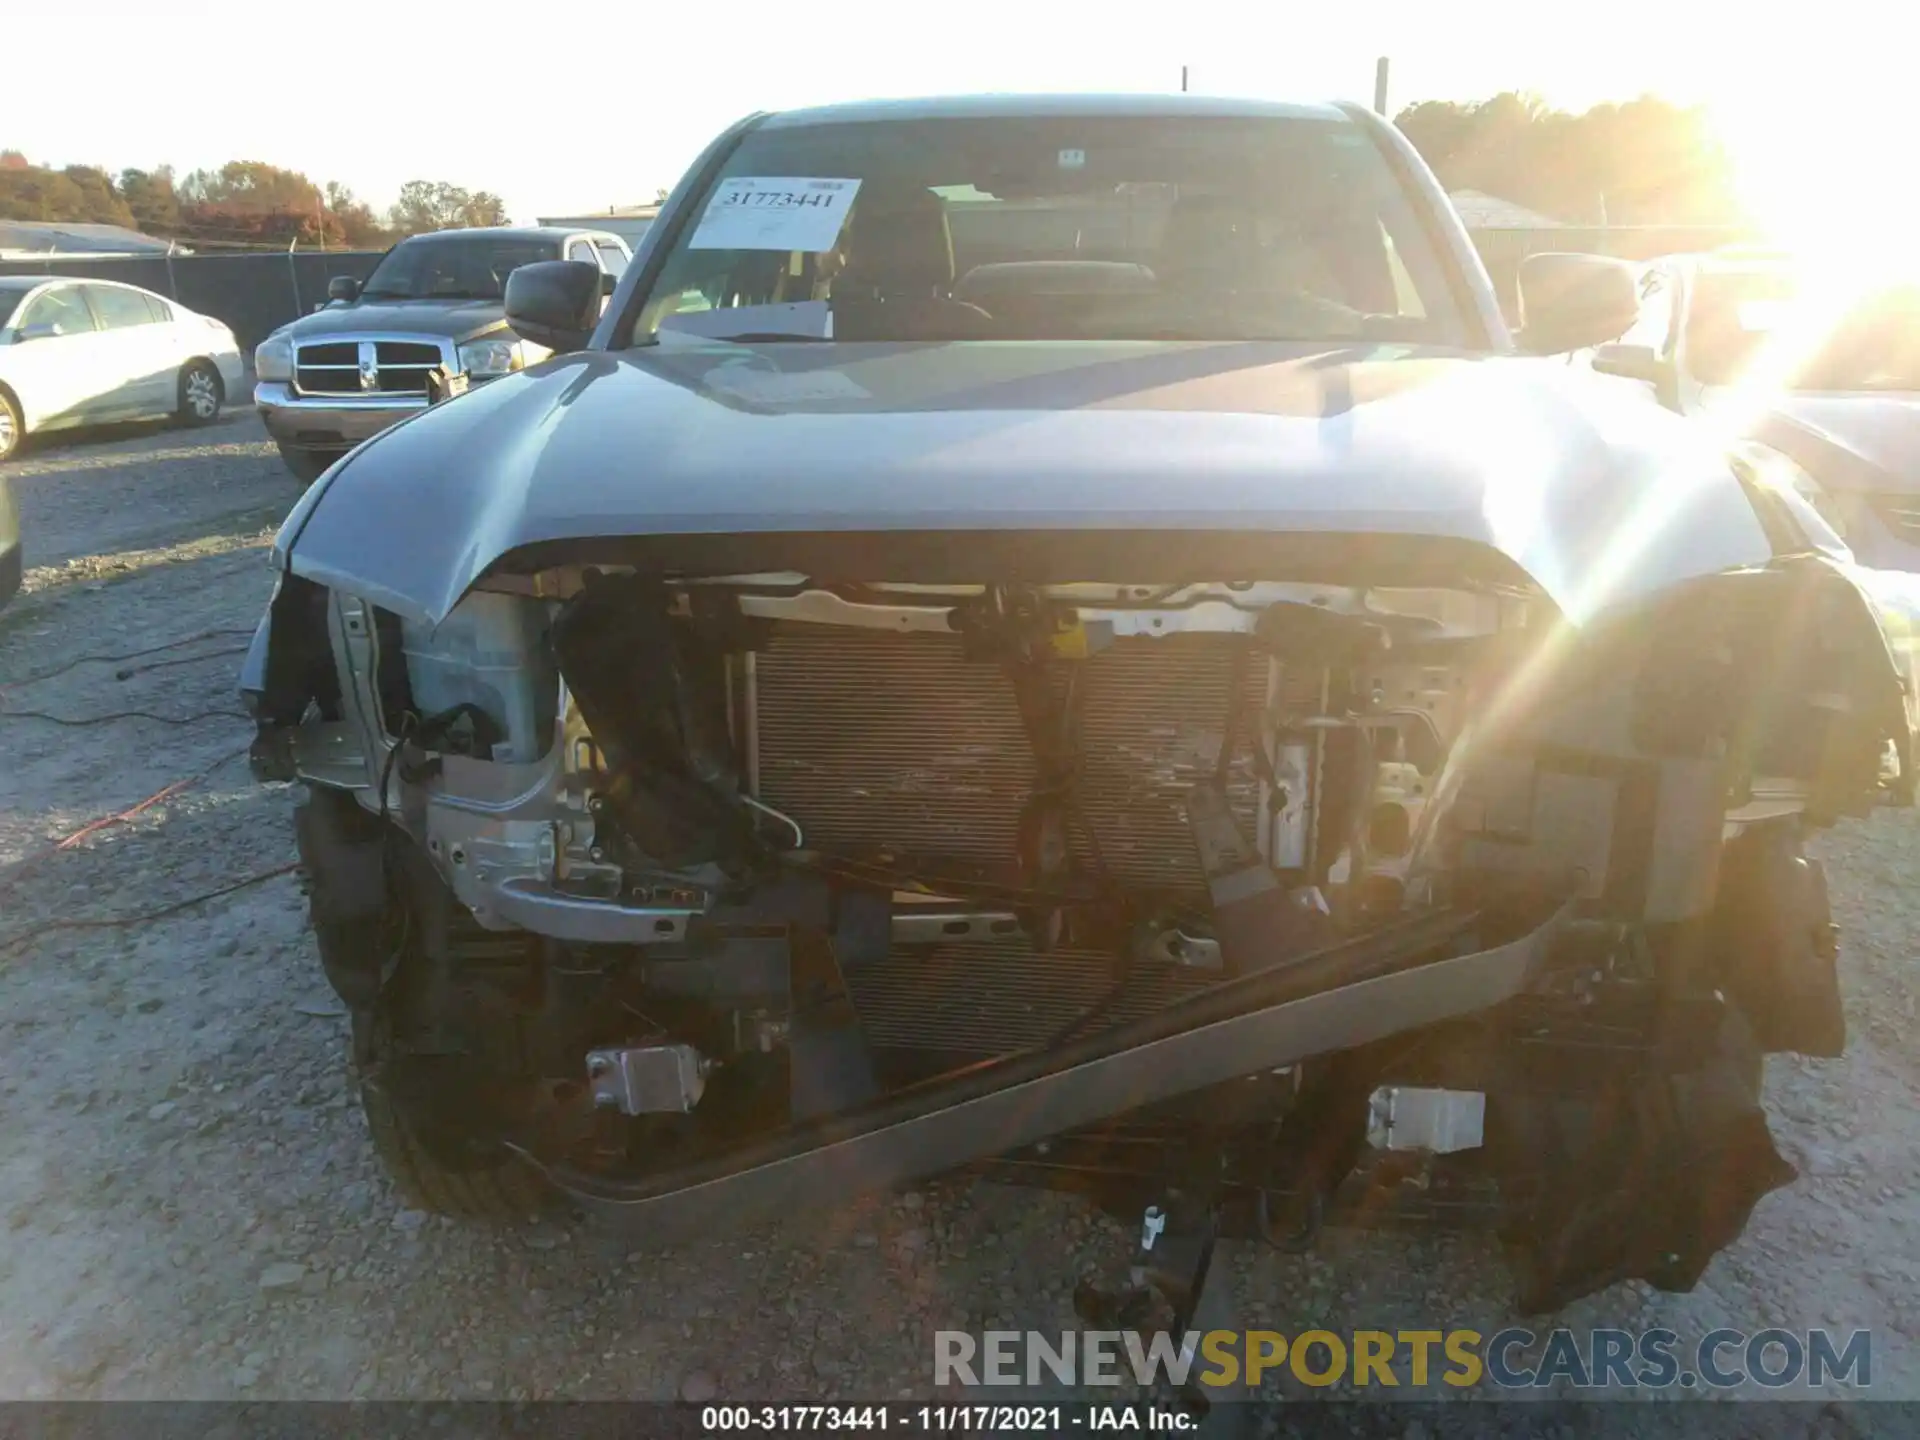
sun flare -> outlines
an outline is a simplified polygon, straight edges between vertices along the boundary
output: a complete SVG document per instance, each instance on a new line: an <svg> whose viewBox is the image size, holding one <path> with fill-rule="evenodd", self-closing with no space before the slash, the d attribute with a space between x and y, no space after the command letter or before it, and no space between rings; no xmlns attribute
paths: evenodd
<svg viewBox="0 0 1920 1440"><path fill-rule="evenodd" d="M1759 100L1730 100L1711 107L1733 165L1736 192L1768 242L1793 253L1810 272L1828 270L1866 287L1916 270L1917 249L1913 237L1920 222L1920 194L1895 158L1907 121L1880 127L1856 106L1811 107L1770 95Z"/></svg>

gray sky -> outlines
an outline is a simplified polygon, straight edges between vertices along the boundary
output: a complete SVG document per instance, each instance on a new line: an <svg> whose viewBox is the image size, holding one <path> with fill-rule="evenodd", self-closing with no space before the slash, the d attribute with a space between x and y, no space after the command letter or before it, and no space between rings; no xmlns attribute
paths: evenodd
<svg viewBox="0 0 1920 1440"><path fill-rule="evenodd" d="M733 0L725 5L452 3L319 7L275 1L242 9L192 0L74 0L58 5L19 2L3 22L13 73L0 92L0 140L40 163L200 167L253 158L345 183L380 208L412 177L499 192L515 219L645 200L676 178L711 133L748 111L871 96L998 90L1144 91L1177 89L1183 61L1198 92L1297 98L1370 98L1375 56L1393 57L1393 107L1421 98L1479 99L1506 88L1530 89L1566 109L1650 92L1711 105L1758 188L1782 196L1816 182L1847 196L1868 186L1893 137L1912 134L1911 62L1920 25L1892 4L1837 0L1807 9L1679 0L1607 0L1599 6L1481 0L1312 7L1298 3L1065 6L1038 0L985 0L927 9L878 0L804 4Z"/></svg>

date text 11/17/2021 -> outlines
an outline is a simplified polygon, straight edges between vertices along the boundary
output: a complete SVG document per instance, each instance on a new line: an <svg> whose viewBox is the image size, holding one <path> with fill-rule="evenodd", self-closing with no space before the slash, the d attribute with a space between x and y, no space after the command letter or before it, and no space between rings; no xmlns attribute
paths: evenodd
<svg viewBox="0 0 1920 1440"><path fill-rule="evenodd" d="M709 1434L847 1431L982 1435L1057 1434L1066 1429L1090 1432L1182 1433L1198 1426L1199 1417L1178 1406L1114 1404L1026 1406L894 1402L890 1404L847 1404L711 1405L701 1407L701 1429Z"/></svg>

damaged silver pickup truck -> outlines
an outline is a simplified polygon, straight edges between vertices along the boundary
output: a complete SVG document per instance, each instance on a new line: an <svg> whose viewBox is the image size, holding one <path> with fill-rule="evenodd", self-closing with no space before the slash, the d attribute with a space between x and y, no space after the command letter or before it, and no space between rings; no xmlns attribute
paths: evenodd
<svg viewBox="0 0 1920 1440"><path fill-rule="evenodd" d="M1383 1211L1484 1214L1511 1243L1522 1306L1543 1311L1627 1277L1686 1290L1769 1191L1793 1180L1756 1100L1765 1053L1839 1054L1844 1042L1833 925L1808 833L1883 802L1910 766L1914 717L1898 625L1807 501L1674 418L1548 358L1616 335L1636 305L1632 273L1597 256L1536 256L1522 277L1525 329L1511 335L1458 217L1405 140L1365 110L1173 97L879 103L753 117L719 137L675 190L602 316L599 271L564 261L524 266L507 283L510 323L555 358L418 414L366 443L302 498L277 540L278 587L243 674L261 777L305 782L298 828L321 964L347 1006L373 1141L416 1203L466 1215L520 1217L557 1192L667 1240L955 1170L1084 1189L1112 1206L1158 1205L1176 1228L1310 1245L1323 1223Z"/></svg>

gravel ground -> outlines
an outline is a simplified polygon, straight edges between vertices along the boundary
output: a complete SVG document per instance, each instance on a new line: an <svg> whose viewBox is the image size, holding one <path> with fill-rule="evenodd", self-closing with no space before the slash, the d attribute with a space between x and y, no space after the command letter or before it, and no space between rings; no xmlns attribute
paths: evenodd
<svg viewBox="0 0 1920 1440"><path fill-rule="evenodd" d="M513 1233L466 1231L401 1208L373 1158L344 1071L345 1024L303 931L297 880L285 873L145 924L26 932L43 924L133 916L290 862L292 791L249 782L231 686L237 655L269 592L264 545L297 493L252 416L240 412L208 431L123 433L42 448L11 467L30 551L26 590L0 624L0 1220L0 1397L877 1398L929 1394L934 1329L1071 1328L1075 1271L1123 1258L1130 1237L1073 1200L982 1185L950 1184L657 1255L565 1214ZM1667 1325L1690 1340L1717 1326L1872 1329L1875 1396L1920 1399L1920 1311L1913 965L1920 822L1887 811L1823 840L1841 921L1852 1046L1840 1061L1770 1060L1769 1100L1779 1141L1804 1178L1762 1203L1748 1232L1685 1297L1618 1286L1561 1316L1566 1325ZM1489 1333L1513 1322L1505 1268L1490 1239L1337 1232L1310 1258L1231 1247L1243 1319L1284 1331L1468 1327ZM180 792L61 851L53 843L182 779ZM136 718L77 728L3 713L28 709L76 719L135 708L191 724ZM34 676L79 657L125 653L201 635L166 654Z"/></svg>

